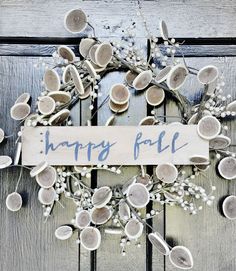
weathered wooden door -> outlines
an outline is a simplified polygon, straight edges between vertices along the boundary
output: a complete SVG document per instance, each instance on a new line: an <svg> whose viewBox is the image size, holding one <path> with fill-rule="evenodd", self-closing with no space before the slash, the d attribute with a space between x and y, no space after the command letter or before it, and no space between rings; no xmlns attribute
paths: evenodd
<svg viewBox="0 0 236 271"><path fill-rule="evenodd" d="M49 65L52 61L51 55L57 44L69 44L77 50L79 38L70 35L63 29L63 16L67 10L80 6L90 15L89 19L95 28L98 36L102 38L121 37L122 29L136 21L138 42L146 50L146 37L141 18L136 13L141 8L150 30L153 34L157 33L159 19L164 19L168 24L171 35L186 41L183 47L186 62L199 68L211 62L223 71L226 83L225 89L235 98L236 74L236 2L228 0L175 1L153 0L146 1L106 0L95 1L55 0L0 0L0 126L10 135L16 128L16 123L10 119L9 109L14 102L15 97L24 91L30 92L34 99L41 92L42 68L34 68L40 59ZM68 222L73 217L74 205L63 199L64 209L57 205L51 218L44 224L41 207L37 200L37 186L25 170L18 190L24 195L25 208L17 213L11 213L5 209L5 201L7 194L13 191L19 174L19 170L5 170L0 172L0 271L36 271L95 270L99 271L110 270L129 270L142 271L147 270L164 271L177 270L151 246L143 235L141 248L129 247L126 257L121 256L118 238L105 235L100 249L95 253L88 253L71 240L62 243L54 238L54 231L57 226ZM229 182L217 177L214 169L199 181L207 186L213 184L217 187L215 204L210 208L206 207L198 216L190 216L177 207L165 208L161 219L149 222L173 244L179 243L188 247L192 252L195 264L193 270L197 271L224 270L231 271L236 270L235 245L236 239L236 222L227 220L220 214L219 200L228 194L236 194L236 186L233 181ZM143 96L134 96L128 112L118 118L117 125L137 125L140 119L150 113ZM138 167L125 167L122 178L103 173L94 174L90 181L93 187L106 184L113 185L123 182L138 171ZM83 101L74 109L73 116L76 125L84 125L89 116L88 101ZM102 83L103 89L108 92L110 85L123 80L123 73L114 73L106 76ZM199 100L200 90L194 81L190 81L191 88L185 87L182 92L192 100ZM103 107L93 121L93 125L103 125L111 113L107 107ZM178 111L174 103L170 101L157 110L162 115L177 115ZM15 136L0 148L0 154L13 154ZM236 141L235 125L231 124L229 129L234 145ZM152 172L152 167L148 167L147 171Z"/></svg>

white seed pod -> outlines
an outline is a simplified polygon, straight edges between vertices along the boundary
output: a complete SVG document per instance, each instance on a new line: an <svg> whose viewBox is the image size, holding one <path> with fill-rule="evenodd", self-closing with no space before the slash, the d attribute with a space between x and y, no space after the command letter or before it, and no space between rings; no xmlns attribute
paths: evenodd
<svg viewBox="0 0 236 271"><path fill-rule="evenodd" d="M57 179L57 172L55 168L51 166L47 166L43 171L36 175L36 180L39 185L44 188L49 188L53 186Z"/></svg>
<svg viewBox="0 0 236 271"><path fill-rule="evenodd" d="M49 121L48 121L50 125L58 125L62 123L69 117L70 113L71 112L67 109L63 109L57 113L56 114L51 116L49 119Z"/></svg>
<svg viewBox="0 0 236 271"><path fill-rule="evenodd" d="M78 71L75 66L71 65L70 66L70 70L71 76L77 92L82 95L83 93L84 95L84 87Z"/></svg>
<svg viewBox="0 0 236 271"><path fill-rule="evenodd" d="M73 9L66 13L66 14L64 18L64 26L67 31L71 33L76 34L81 32L86 28L87 24L87 17L83 10L81 9Z"/></svg>
<svg viewBox="0 0 236 271"><path fill-rule="evenodd" d="M156 106L160 105L163 101L165 97L165 93L163 89L159 87L155 86L152 86L148 88L145 95L146 96L146 100L149 105Z"/></svg>
<svg viewBox="0 0 236 271"><path fill-rule="evenodd" d="M156 117L150 116L146 116L148 117L144 117L139 123L140 126L147 125L153 125L157 123L156 119L154 118Z"/></svg>
<svg viewBox="0 0 236 271"><path fill-rule="evenodd" d="M75 56L74 52L67 46L61 45L60 47L59 45L58 51L58 55L62 57L64 59L68 60L69 64L70 63L74 62L76 57Z"/></svg>
<svg viewBox="0 0 236 271"><path fill-rule="evenodd" d="M110 62L112 58L113 54L113 49L110 43L106 42L104 42L100 44L99 45L95 52L95 63L102 67L107 66Z"/></svg>
<svg viewBox="0 0 236 271"><path fill-rule="evenodd" d="M201 171L205 171L209 169L210 165L211 164L203 165L205 164L201 165L195 165L195 167Z"/></svg>
<svg viewBox="0 0 236 271"><path fill-rule="evenodd" d="M218 169L219 172L222 177L228 180L231 180L236 178L236 158L232 157L225 157L219 162Z"/></svg>
<svg viewBox="0 0 236 271"><path fill-rule="evenodd" d="M161 164L156 167L156 172L157 178L163 182L168 183L172 183L176 180L178 176L178 171L174 164L168 163L164 163L166 164Z"/></svg>
<svg viewBox="0 0 236 271"><path fill-rule="evenodd" d="M185 82L188 74L189 73L187 68L183 65L181 64L177 64L179 65L174 66L168 74L166 84L167 82L167 86L172 90L176 90L182 87Z"/></svg>
<svg viewBox="0 0 236 271"><path fill-rule="evenodd" d="M58 227L55 231L55 237L60 240L65 240L69 239L72 235L73 234L73 230L72 227L68 226L69 225L66 225Z"/></svg>
<svg viewBox="0 0 236 271"><path fill-rule="evenodd" d="M89 60L85 60L84 63L85 68L86 68L90 75L94 78L96 78L97 74L96 71L93 66Z"/></svg>
<svg viewBox="0 0 236 271"><path fill-rule="evenodd" d="M136 181L136 179L135 178L131 178L131 179L123 184L122 191L123 194L127 194L128 189L130 185L134 184Z"/></svg>
<svg viewBox="0 0 236 271"><path fill-rule="evenodd" d="M51 69L47 69L44 75L43 81L45 86L47 90L52 91L58 91L60 88L60 78L58 74L55 70Z"/></svg>
<svg viewBox="0 0 236 271"><path fill-rule="evenodd" d="M93 66L96 72L99 73L105 70L107 68L105 67L101 67L96 64L93 62L90 63L93 65Z"/></svg>
<svg viewBox="0 0 236 271"><path fill-rule="evenodd" d="M192 124L196 124L196 120L198 113L194 113L196 114L192 115L190 119L189 119L187 124L189 125ZM205 110L204 110L202 114L202 117L207 116L211 116L213 115L209 112L211 111Z"/></svg>
<svg viewBox="0 0 236 271"><path fill-rule="evenodd" d="M127 202L128 200L129 204L136 208L144 208L149 202L150 197L147 187L140 183L134 183L129 186L128 189L126 197L127 197Z"/></svg>
<svg viewBox="0 0 236 271"><path fill-rule="evenodd" d="M128 221L126 220L130 219L130 210L129 206L124 200L120 200L119 204L119 208L118 212L119 216L122 221Z"/></svg>
<svg viewBox="0 0 236 271"><path fill-rule="evenodd" d="M80 211L76 214L75 223L76 226L81 229L86 228L91 222L91 216L89 211L85 210L82 210Z"/></svg>
<svg viewBox="0 0 236 271"><path fill-rule="evenodd" d="M79 98L82 100L88 98L89 97L91 93L93 88L92 87L90 84L89 86L84 89L84 93L83 94L79 94Z"/></svg>
<svg viewBox="0 0 236 271"><path fill-rule="evenodd" d="M220 135L217 136L213 139L209 141L209 145L210 149L216 149L214 150L224 149L231 145L231 139L228 137L220 134Z"/></svg>
<svg viewBox="0 0 236 271"><path fill-rule="evenodd" d="M141 222L134 218L133 218L129 220L125 226L125 233L128 238L132 240L133 239L137 239L142 235L143 231L143 224Z"/></svg>
<svg viewBox="0 0 236 271"><path fill-rule="evenodd" d="M19 211L21 209L22 205L22 198L20 194L16 192L12 192L14 193L9 194L6 199L6 206L8 210L15 212L15 211Z"/></svg>
<svg viewBox="0 0 236 271"><path fill-rule="evenodd" d="M98 249L101 243L101 234L99 230L97 228L93 227L87 227L81 231L80 236L80 241L82 246L86 249L90 251L92 251Z"/></svg>
<svg viewBox="0 0 236 271"><path fill-rule="evenodd" d="M91 219L92 223L96 225L100 225L104 224L111 218L112 214L112 213L109 207L107 206L105 206L101 208L93 208L91 211Z"/></svg>
<svg viewBox="0 0 236 271"><path fill-rule="evenodd" d="M207 84L211 83L216 80L219 74L218 69L218 68L212 65L208 65L199 70L197 77L200 83L203 84Z"/></svg>
<svg viewBox="0 0 236 271"><path fill-rule="evenodd" d="M8 167L12 164L12 160L11 157L7 156L0 156L0 169L3 169Z"/></svg>
<svg viewBox="0 0 236 271"><path fill-rule="evenodd" d="M96 63L95 54L97 49L99 45L98 44L94 44L90 49L89 52L89 56L91 60L94 64L99 65Z"/></svg>
<svg viewBox="0 0 236 271"><path fill-rule="evenodd" d="M123 105L127 103L129 101L130 95L129 89L124 85L122 84L116 84L112 86L110 90L110 98L112 102L118 105Z"/></svg>
<svg viewBox="0 0 236 271"><path fill-rule="evenodd" d="M45 115L49 115L53 113L56 107L56 103L54 99L48 96L43 96L45 97L40 97L38 103L38 109L41 114Z"/></svg>
<svg viewBox="0 0 236 271"><path fill-rule="evenodd" d="M170 251L169 247L167 243L163 238L158 232L154 232L156 233L150 233L148 236L148 238L152 245L162 254L166 256L169 255Z"/></svg>
<svg viewBox="0 0 236 271"><path fill-rule="evenodd" d="M217 85L217 79L208 84L207 95L209 95L209 96L213 94L215 92Z"/></svg>
<svg viewBox="0 0 236 271"><path fill-rule="evenodd" d="M90 50L92 46L96 44L96 41L93 39L89 38L85 38L83 39L82 39L79 45L79 52L82 56L83 57L85 58L89 56L89 50Z"/></svg>
<svg viewBox="0 0 236 271"><path fill-rule="evenodd" d="M233 101L226 106L226 109L227 111L236 112L236 100L234 101Z"/></svg>
<svg viewBox="0 0 236 271"><path fill-rule="evenodd" d="M195 165L198 164L198 165L201 164L209 164L209 161L208 157L203 156L199 155L196 155L192 156L189 158L190 162L194 163Z"/></svg>
<svg viewBox="0 0 236 271"><path fill-rule="evenodd" d="M202 139L210 140L216 137L220 133L221 129L221 125L217 118L216 118L212 116L206 116L202 118L201 118L197 126L197 131L200 137L204 138Z"/></svg>
<svg viewBox="0 0 236 271"><path fill-rule="evenodd" d="M3 129L0 128L0 143L2 143L5 137L5 133Z"/></svg>
<svg viewBox="0 0 236 271"><path fill-rule="evenodd" d="M155 79L158 83L162 83L163 82L167 79L168 75L170 72L172 68L172 66L166 66L166 67L159 71L159 72L155 78Z"/></svg>
<svg viewBox="0 0 236 271"><path fill-rule="evenodd" d="M150 175L146 174L144 176L140 175L136 177L136 183L140 183L146 186L149 186L150 184L150 179L151 181Z"/></svg>
<svg viewBox="0 0 236 271"><path fill-rule="evenodd" d="M50 205L55 201L56 197L56 192L54 188L52 187L50 188L40 188L39 192L38 193L38 200L39 200L41 204L48 205Z"/></svg>
<svg viewBox="0 0 236 271"><path fill-rule="evenodd" d="M30 106L26 103L16 103L18 104L14 104L11 108L10 112L11 116L11 118L18 121L21 120L25 119L30 113Z"/></svg>
<svg viewBox="0 0 236 271"><path fill-rule="evenodd" d="M115 115L111 115L113 116L110 116L107 120L105 124L105 126L112 126L114 123L115 119Z"/></svg>
<svg viewBox="0 0 236 271"><path fill-rule="evenodd" d="M37 124L39 116L37 113L31 113L33 114L29 114L24 120L24 126L26 127L31 126L32 122L33 123Z"/></svg>
<svg viewBox="0 0 236 271"><path fill-rule="evenodd" d="M32 178L39 174L48 167L48 163L45 161L40 162L39 164L32 168L31 172L30 170L30 175Z"/></svg>
<svg viewBox="0 0 236 271"><path fill-rule="evenodd" d="M101 208L105 206L110 200L112 196L112 192L111 188L107 186L102 186L104 187L101 187L95 191L92 197L92 202L93 206L97 208Z"/></svg>
<svg viewBox="0 0 236 271"><path fill-rule="evenodd" d="M177 198L181 198L185 195L183 193L181 196L176 193L174 193L176 194L165 191L164 194L165 198L169 200L170 201L175 202L173 201L177 201Z"/></svg>
<svg viewBox="0 0 236 271"><path fill-rule="evenodd" d="M193 266L193 260L190 250L183 246L175 246L171 251L169 255L170 262L176 267L184 270L191 269Z"/></svg>
<svg viewBox="0 0 236 271"><path fill-rule="evenodd" d="M31 97L29 93L24 93L22 94L16 99L15 104L20 103L28 103Z"/></svg>
<svg viewBox="0 0 236 271"><path fill-rule="evenodd" d="M166 24L164 20L161 20L159 24L160 34L163 39L164 40L168 40L169 37L168 33L168 29Z"/></svg>
<svg viewBox="0 0 236 271"><path fill-rule="evenodd" d="M54 91L56 92L52 91L54 92L49 92L48 95L50 97L56 102L58 102L62 104L65 104L70 102L71 98L71 94L69 92L61 91Z"/></svg>
<svg viewBox="0 0 236 271"><path fill-rule="evenodd" d="M152 72L149 70L141 72L134 80L133 83L133 87L137 90L142 90L146 88L151 82L152 78Z"/></svg>
<svg viewBox="0 0 236 271"><path fill-rule="evenodd" d="M125 76L125 80L127 84L131 87L133 86L133 82L134 80L138 75L138 74L134 72L129 70L126 74Z"/></svg>
<svg viewBox="0 0 236 271"><path fill-rule="evenodd" d="M109 100L109 107L111 110L112 111L116 113L122 113L128 110L129 106L129 101L126 103L122 105L115 104L113 101Z"/></svg>
<svg viewBox="0 0 236 271"><path fill-rule="evenodd" d="M63 83L65 84L71 81L72 79L70 71L70 65L67 65L64 70L63 72L62 79Z"/></svg>
<svg viewBox="0 0 236 271"><path fill-rule="evenodd" d="M223 202L222 209L225 216L226 217L231 220L232 220L236 219L236 196L232 195L227 197L226 197Z"/></svg>

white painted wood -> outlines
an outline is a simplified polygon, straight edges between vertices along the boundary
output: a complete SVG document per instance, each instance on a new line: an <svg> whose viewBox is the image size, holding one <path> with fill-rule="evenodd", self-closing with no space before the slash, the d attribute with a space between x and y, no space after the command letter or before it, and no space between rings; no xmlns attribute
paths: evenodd
<svg viewBox="0 0 236 271"><path fill-rule="evenodd" d="M160 126L136 126L126 127L125 126L91 127L22 127L22 163L25 165L36 165L43 161L47 161L51 165L92 165L96 164L119 165L154 165L166 163L172 163L178 165L192 164L189 158L196 155L208 158L209 149L208 146L208 141L204 140L197 135L197 125L165 125Z"/></svg>
<svg viewBox="0 0 236 271"><path fill-rule="evenodd" d="M95 27L97 36L102 37L122 36L122 30L136 22L138 36L142 37L146 37L146 32L142 22L141 16L136 16L140 6L148 27L151 33L160 37L158 29L161 18L166 21L169 28L170 37L229 37L236 36L236 25L235 14L236 2L229 0L222 1L218 0L212 0L196 1L192 0L182 1L169 0L171 1L159 0L141 1L139 6L137 1L126 1L118 0L108 1L102 0L98 1L66 0L50 0L46 1L28 0L1 0L0 5L0 36L21 37L70 37L77 36L66 31L63 25L63 18L67 11L73 8L80 7L88 14L90 23ZM92 30L87 28L86 34L92 34Z"/></svg>

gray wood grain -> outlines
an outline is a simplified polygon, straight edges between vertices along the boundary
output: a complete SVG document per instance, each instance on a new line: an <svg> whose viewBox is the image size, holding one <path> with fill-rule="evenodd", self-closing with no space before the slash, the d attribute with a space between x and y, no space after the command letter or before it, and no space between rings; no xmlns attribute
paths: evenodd
<svg viewBox="0 0 236 271"><path fill-rule="evenodd" d="M75 211L74 204L67 200L63 199L61 203L65 206L65 210L57 203L54 209L52 215L45 224L44 221L42 208L37 199L37 193L39 188L35 180L30 177L28 171L25 170L17 192L21 193L24 199L24 207L18 213L13 213L7 210L5 206L5 200L8 194L14 191L20 169L0 170L0 180L1 184L0 195L0 254L1 270L7 271L14 270L23 271L38 270L42 271L71 270L78 270L78 246L74 243L75 237L71 240L63 243L54 237L54 232L57 227L62 224L69 223ZM9 57L5 56L0 58L0 73L1 77L0 84L0 110L1 126L9 136L16 128L17 123L10 118L10 108L14 103L15 98L24 91L28 91L32 95L34 102L41 89L40 83L43 73L42 69L35 70L32 65L37 62L39 58L27 57ZM0 145L0 154L9 154L13 157L15 148L14 143L16 136ZM50 62L48 58L45 61Z"/></svg>
<svg viewBox="0 0 236 271"><path fill-rule="evenodd" d="M69 10L76 7L80 7L85 10L89 16L89 20L96 29L96 35L102 37L121 36L123 29L132 24L133 21L137 23L138 36L145 37L145 32L141 18L136 16L139 9L138 1L125 1L119 0L107 1L103 0L99 1L66 0L62 1L58 0L49 1L25 0L2 0L0 4L0 36L20 37L71 37L72 35L65 30L63 26L63 18L65 13ZM229 0L222 1L218 0L212 0L196 1L192 0L186 1L177 1L173 0L169 1L161 0L157 1L150 0L146 1L141 1L141 9L151 33L156 34L160 18L166 20L170 31L170 36L181 37L236 37L236 23L235 19L236 9L236 2ZM92 33L89 29L86 34Z"/></svg>
<svg viewBox="0 0 236 271"><path fill-rule="evenodd" d="M221 208L222 198L229 194L235 194L235 182L224 180L217 175L215 168L216 161L213 161L212 167L205 173L206 177L197 178L195 182L205 187L209 191L210 185L215 185L217 189L214 194L216 197L213 206L209 207L204 204L203 210L197 216L191 216L180 208L174 207L167 207L166 212L166 234L168 239L172 240L173 244L183 245L189 248L192 253L194 260L194 271L221 270L235 270L236 264L234 253L234 249L236 226L234 221L230 221L221 215ZM225 80L226 84L224 88L226 93L231 93L235 99L235 93L234 89L235 83L235 58L211 58L207 57L202 59L194 58L187 58L189 65L199 68L210 63L214 64L222 71L225 76ZM183 91L187 94L191 88L196 94L199 86L194 77L184 85ZM172 114L177 110L175 105L171 102L168 102L166 110L167 114ZM166 259L166 270L171 271L178 270L171 265L168 259ZM235 138L235 125L231 122L230 126L232 130L228 133L233 136L233 141ZM194 93L188 97L196 96Z"/></svg>

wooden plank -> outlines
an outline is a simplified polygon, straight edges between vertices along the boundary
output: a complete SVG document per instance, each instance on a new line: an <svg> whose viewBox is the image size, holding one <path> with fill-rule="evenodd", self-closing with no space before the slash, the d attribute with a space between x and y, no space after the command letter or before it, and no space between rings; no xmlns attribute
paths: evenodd
<svg viewBox="0 0 236 271"><path fill-rule="evenodd" d="M104 234L101 246L97 252L97 271L111 270L115 268L117 270L146 270L146 264L145 260L146 250L146 238L144 234L141 239L141 248L137 248L133 243L129 246L127 246L126 252L126 256L121 256L120 237L122 236L110 235ZM146 116L146 103L143 95L134 95L133 90L131 90L132 97L130 101L130 106L128 112L116 116L114 125L137 125L141 119ZM108 172L98 172L97 186L123 184L133 176L139 174L140 168L132 166L134 167L122 167L122 175L115 175ZM116 83L123 82L124 78L124 73L114 72L116 73L108 74L104 80L102 80L101 86L102 90L107 92L99 99L99 104L101 104L103 100L109 92L111 85ZM98 125L104 125L106 121L112 114L107 104L98 112Z"/></svg>
<svg viewBox="0 0 236 271"><path fill-rule="evenodd" d="M216 198L211 208L203 204L203 210L197 216L191 216L178 207L167 207L166 214L166 234L168 239L172 241L172 245L178 244L188 247L192 253L194 260L194 264L193 271L222 270L235 270L236 264L234 253L234 248L236 228L235 224L223 217L220 212L221 208L222 198L227 195L235 193L235 182L224 180L217 175L215 168L216 161L213 161L212 167L199 178L196 178L195 183L206 187L206 191L211 191L211 185L217 186L214 194ZM207 58L188 58L187 63L193 67L200 68L210 63L216 65L223 73L225 77L225 85L224 89L226 93L231 93L235 100L235 94L234 89L235 83L235 71L236 73L235 63L236 59L228 57L222 59L205 57ZM183 88L183 92L191 98L198 96L197 91L199 87L195 77L192 77ZM167 110L167 114L172 114L176 111L176 107L172 103L168 103ZM229 134L233 135L234 141L235 137L235 124L231 123L229 127L231 127ZM175 269L166 258L166 270L171 271ZM190 90L197 94L189 94Z"/></svg>
<svg viewBox="0 0 236 271"><path fill-rule="evenodd" d="M24 171L18 190L23 196L24 200L24 207L18 213L13 213L7 210L4 202L8 194L15 190L16 182L20 172L19 169L0 170L1 186L0 195L1 199L0 214L1 218L0 223L0 255L1 269L6 271L11 270L17 270L21 271L30 270L43 270L47 271L66 270L78 270L78 247L74 241L77 236L73 236L73 240L66 241L63 244L54 237L54 231L60 225L69 223L75 212L74 204L68 200L62 199L62 203L65 207L65 210L58 204L56 204L51 217L44 224L43 212L42 208L37 199L38 186L34 179L30 178L29 172ZM2 120L1 125L8 135L16 130L16 122L11 119L9 110L18 95L25 91L29 92L32 95L35 106L35 100L41 90L41 80L43 73L42 68L36 70L32 67L38 60L38 58L28 57L5 57L0 57L0 72L1 76L0 85L0 91L1 95L0 104L0 112ZM16 136L7 140L7 142L0 145L0 153L14 155L14 143ZM50 63L50 58L43 59Z"/></svg>
<svg viewBox="0 0 236 271"><path fill-rule="evenodd" d="M161 126L156 126L146 127L146 126L92 127L22 127L22 165L37 165L42 161L46 161L51 165L92 165L101 163L108 165L156 165L164 163L172 163L176 165L186 165L193 164L189 158L195 155L209 157L209 142L201 138L198 134L196 125L174 126L163 125Z"/></svg>
<svg viewBox="0 0 236 271"><path fill-rule="evenodd" d="M190 56L196 56L201 57L212 56L222 57L224 58L230 56L236 56L236 45L219 45L218 42L219 42L216 38L215 43L217 45L181 45L181 51L177 49L176 56L181 56L181 52L185 57ZM55 44L36 44L37 42L36 40L34 44L0 44L0 55L13 56L21 55L30 56L51 56L57 49L59 45ZM79 55L78 45L74 44L73 40L70 41L68 46L74 51L77 56ZM160 46L161 51L164 52L164 47ZM64 38L61 42L61 44L65 44ZM140 39L138 42L142 42L144 40Z"/></svg>
<svg viewBox="0 0 236 271"><path fill-rule="evenodd" d="M137 1L131 1L113 0L110 5L106 0L96 1L83 1L69 0L63 1L57 0L49 1L23 0L2 0L0 6L0 36L23 37L68 37L73 36L65 30L63 26L63 18L65 13L72 8L81 7L89 16L89 21L95 27L97 36L102 37L121 36L123 29L136 21L138 36L146 37L141 18L136 16L140 6L149 28L155 36L159 27L159 20L164 19L168 24L171 36L180 37L236 37L236 31L235 10L236 2L228 0L224 1L214 0L212 1L208 0L197 2L193 0L185 1L178 1L172 0L167 2L163 0L155 1L156 0L142 1L139 6ZM92 34L91 28L85 34Z"/></svg>

